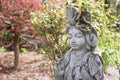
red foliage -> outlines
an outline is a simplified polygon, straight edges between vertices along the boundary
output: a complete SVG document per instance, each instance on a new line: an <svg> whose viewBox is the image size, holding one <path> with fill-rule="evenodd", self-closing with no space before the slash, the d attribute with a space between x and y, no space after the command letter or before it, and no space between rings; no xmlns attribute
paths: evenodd
<svg viewBox="0 0 120 80"><path fill-rule="evenodd" d="M59 2L60 6L65 6L66 4L66 0L60 0L60 4Z"/></svg>
<svg viewBox="0 0 120 80"><path fill-rule="evenodd" d="M4 24L8 24L12 27L10 28L8 28L12 30L12 32L20 32L28 30L28 27L29 29L32 25L30 21L30 13L31 11L40 10L43 6L45 4L42 4L42 0L0 0L0 7L1 5L0 10L0 30L4 29L6 28L6 25L2 25ZM65 4L65 0L60 0L59 3L59 5L64 6ZM53 0L47 0L50 1L52 3L56 2ZM7 31L9 29L6 29Z"/></svg>
<svg viewBox="0 0 120 80"><path fill-rule="evenodd" d="M0 30L3 30L4 29L3 24L3 22L5 18L1 12L0 14Z"/></svg>
<svg viewBox="0 0 120 80"><path fill-rule="evenodd" d="M4 28L2 27L4 26L5 29L7 27L4 25L3 24L3 23L8 25L12 28L9 28L13 31L11 32L21 32L26 30L31 27L30 17L30 13L31 11L40 10L42 7L42 2L39 1L41 0L1 0L1 8L2 6L0 17L0 29ZM6 18L3 18L4 16ZM3 17L1 17L2 15Z"/></svg>
<svg viewBox="0 0 120 80"><path fill-rule="evenodd" d="M0 18L0 30L2 30L3 29L2 20Z"/></svg>
<svg viewBox="0 0 120 80"><path fill-rule="evenodd" d="M66 0L48 0L50 4L51 3L54 4L52 3L60 5L61 7L64 6L65 6L66 2Z"/></svg>

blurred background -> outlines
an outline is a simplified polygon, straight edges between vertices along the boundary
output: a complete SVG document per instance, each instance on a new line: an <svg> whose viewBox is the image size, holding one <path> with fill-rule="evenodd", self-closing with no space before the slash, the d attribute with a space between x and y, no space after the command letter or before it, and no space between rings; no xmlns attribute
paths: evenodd
<svg viewBox="0 0 120 80"><path fill-rule="evenodd" d="M69 44L68 46L67 39L66 30L68 23L66 20L66 8L70 7L71 6L77 6L80 10L81 6L85 6L91 14L92 16L92 23L91 23L98 33L99 42L98 47L100 52L101 52L100 56L102 56L104 60L104 68L106 72L109 66L115 66L115 68L120 69L120 0L0 0L0 50L1 54L4 52L9 52L13 51L15 53L13 54L24 53L28 53L25 55L29 55L29 52L32 51L36 52L45 56L51 61L51 62L53 66L57 59L62 57L67 50L69 49ZM15 55L15 65L18 65L18 55Z"/></svg>

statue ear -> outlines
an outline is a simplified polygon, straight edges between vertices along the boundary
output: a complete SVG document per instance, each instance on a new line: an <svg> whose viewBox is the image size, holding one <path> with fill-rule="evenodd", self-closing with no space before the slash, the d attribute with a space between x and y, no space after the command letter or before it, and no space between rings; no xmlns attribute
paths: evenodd
<svg viewBox="0 0 120 80"><path fill-rule="evenodd" d="M87 33L86 36L86 40L88 44L87 46L87 48L89 44L89 47L95 47L97 46L98 40L97 35L94 33ZM89 49L90 49L91 48L89 48Z"/></svg>

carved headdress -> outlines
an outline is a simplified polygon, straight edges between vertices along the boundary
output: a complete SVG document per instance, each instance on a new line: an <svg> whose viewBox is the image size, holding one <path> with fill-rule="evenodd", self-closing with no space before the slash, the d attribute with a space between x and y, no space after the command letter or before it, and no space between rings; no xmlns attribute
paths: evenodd
<svg viewBox="0 0 120 80"><path fill-rule="evenodd" d="M83 7L79 8L81 9L75 7L71 7L67 9L66 16L67 20L69 24L68 31L70 27L74 27L84 32L85 34L86 39L87 43L88 43L86 47L88 48L86 49L93 49L94 50L97 46L98 42L98 38L97 33L93 26L91 24L91 16L90 12L87 11L87 8Z"/></svg>

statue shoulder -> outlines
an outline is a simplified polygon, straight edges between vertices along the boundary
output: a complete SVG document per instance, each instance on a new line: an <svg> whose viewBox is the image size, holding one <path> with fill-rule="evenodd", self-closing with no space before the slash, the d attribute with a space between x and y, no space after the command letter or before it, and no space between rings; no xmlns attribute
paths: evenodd
<svg viewBox="0 0 120 80"><path fill-rule="evenodd" d="M93 61L98 64L100 65L104 65L104 64L103 60L101 56L98 55L100 54L93 54L89 57L94 59L93 60Z"/></svg>
<svg viewBox="0 0 120 80"><path fill-rule="evenodd" d="M64 58L69 57L71 54L71 49L69 50L65 53Z"/></svg>

